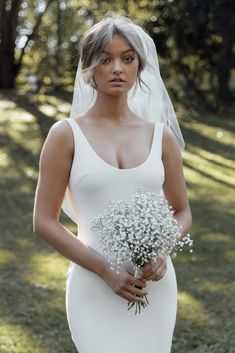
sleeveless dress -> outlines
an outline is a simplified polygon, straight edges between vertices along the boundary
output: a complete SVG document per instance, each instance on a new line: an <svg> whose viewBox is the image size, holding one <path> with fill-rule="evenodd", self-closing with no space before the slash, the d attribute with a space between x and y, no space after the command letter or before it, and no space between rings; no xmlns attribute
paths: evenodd
<svg viewBox="0 0 235 353"><path fill-rule="evenodd" d="M72 262L67 273L66 290L66 305L67 317L72 339L79 353L170 353L173 333L176 318L177 296L177 286L174 268L170 257L167 257L167 271L164 277L159 281L147 281L148 298L150 305L146 308L141 310L140 314L135 315L134 310L127 310L127 301L114 293L104 280L94 273ZM107 207L108 201L122 199L130 202L130 194L141 185L144 189L157 193L162 193L162 185L164 181L164 169L162 161L162 145L163 123L155 123L153 139L150 152L146 160L139 166L127 169L119 169L108 164L97 155L76 121L72 119L66 119L72 129L74 140L74 157L67 191L79 230L78 234L79 240L101 253L99 244L94 232L90 230L91 222L93 218Z"/></svg>

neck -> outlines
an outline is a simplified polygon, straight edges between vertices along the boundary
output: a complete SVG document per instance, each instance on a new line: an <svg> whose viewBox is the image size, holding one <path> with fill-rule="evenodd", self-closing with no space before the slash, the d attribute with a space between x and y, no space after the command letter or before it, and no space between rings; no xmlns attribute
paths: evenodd
<svg viewBox="0 0 235 353"><path fill-rule="evenodd" d="M131 113L127 103L127 94L125 94L117 96L108 95L103 92L99 91L97 93L97 97L95 103L91 109L90 112L91 116L95 116L97 121L97 119L110 121L120 123L125 121L130 117Z"/></svg>

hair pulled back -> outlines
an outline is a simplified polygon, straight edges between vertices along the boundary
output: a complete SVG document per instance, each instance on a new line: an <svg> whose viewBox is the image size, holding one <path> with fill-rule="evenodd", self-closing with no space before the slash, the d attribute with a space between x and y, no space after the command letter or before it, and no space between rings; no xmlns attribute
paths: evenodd
<svg viewBox="0 0 235 353"><path fill-rule="evenodd" d="M146 56L143 44L141 39L136 30L133 22L128 18L124 16L117 14L111 14L109 13L100 21L90 28L90 29L85 35L81 43L80 56L82 72L84 81L88 84L95 88L95 84L93 78L93 71L95 67L99 64L99 56L103 48L110 43L115 35L119 35L125 39L136 53L139 60L139 65L137 75L137 77L139 84L143 83L140 77L141 71L145 68L146 64Z"/></svg>

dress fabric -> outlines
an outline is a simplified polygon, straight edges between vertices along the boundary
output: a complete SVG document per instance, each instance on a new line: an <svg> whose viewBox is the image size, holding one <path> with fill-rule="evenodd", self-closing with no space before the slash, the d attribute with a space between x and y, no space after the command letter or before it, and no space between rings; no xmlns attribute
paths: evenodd
<svg viewBox="0 0 235 353"><path fill-rule="evenodd" d="M174 268L170 257L167 257L167 272L161 281L147 281L148 298L150 305L135 316L135 309L127 310L127 301L114 293L104 280L94 273L72 262L67 273L66 288L66 305L67 317L72 339L79 353L170 353L173 333L176 319L177 297L177 286ZM78 239L101 254L99 243L94 232L90 230L92 219L104 210L110 200L123 200L130 201L131 193L141 186L148 191L163 194L162 187L164 180L164 169L162 161L162 145L163 123L155 123L154 133L150 152L146 160L139 166L127 169L119 169L108 164L97 155L80 127L74 119L66 119L73 131L74 143L74 156L68 186L68 193L78 227Z"/></svg>

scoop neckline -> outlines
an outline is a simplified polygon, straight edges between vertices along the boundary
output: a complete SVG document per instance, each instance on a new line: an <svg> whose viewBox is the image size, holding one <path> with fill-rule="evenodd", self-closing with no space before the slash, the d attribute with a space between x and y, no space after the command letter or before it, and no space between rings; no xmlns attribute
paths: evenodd
<svg viewBox="0 0 235 353"><path fill-rule="evenodd" d="M75 124L78 129L89 147L91 151L95 157L97 159L103 164L107 167L113 169L117 171L125 172L126 171L132 171L140 168L147 164L153 152L154 147L154 143L156 136L156 128L157 124L158 123L154 122L154 127L153 136L149 153L146 159L140 164L134 167L128 168L119 168L111 165L101 158L96 152L87 138L81 127L79 125L75 119L73 119Z"/></svg>

